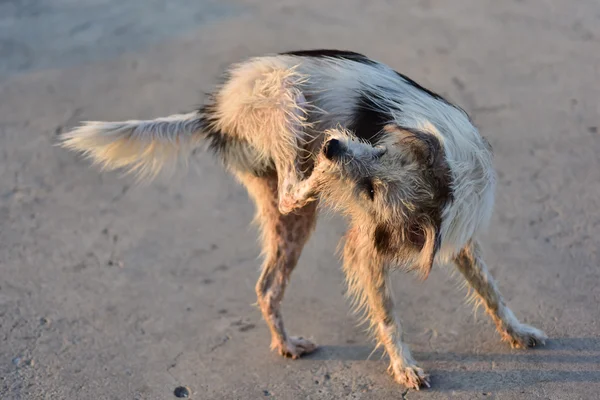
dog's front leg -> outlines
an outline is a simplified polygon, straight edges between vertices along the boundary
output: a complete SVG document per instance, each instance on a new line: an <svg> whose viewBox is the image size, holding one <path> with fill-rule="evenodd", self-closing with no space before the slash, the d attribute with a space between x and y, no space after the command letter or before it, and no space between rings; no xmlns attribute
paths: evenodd
<svg viewBox="0 0 600 400"><path fill-rule="evenodd" d="M353 229L347 236L344 251L344 267L349 287L349 293L354 299L358 308L363 309L370 321L370 325L376 337L378 346L383 346L390 359L389 371L393 374L395 380L408 388L419 390L421 386L429 387L428 376L422 369L417 366L408 347L402 340L402 328L394 310L393 296L388 280L388 272L385 265L373 249L364 239L366 235L361 234L357 229Z"/></svg>
<svg viewBox="0 0 600 400"><path fill-rule="evenodd" d="M455 261L456 266L463 275L475 293L474 294L480 303L484 305L487 312L491 317L495 323L498 331L501 335L502 339L510 343L512 347L521 348L533 347L539 344L544 344L547 337L543 332L533 327L521 323L507 306L495 283L494 279L489 272L482 258L480 247L476 241L472 241L456 256Z"/></svg>

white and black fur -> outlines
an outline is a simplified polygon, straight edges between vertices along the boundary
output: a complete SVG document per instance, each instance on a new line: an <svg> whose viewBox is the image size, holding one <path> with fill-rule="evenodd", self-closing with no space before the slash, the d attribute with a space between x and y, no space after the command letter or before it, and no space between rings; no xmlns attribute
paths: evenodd
<svg viewBox="0 0 600 400"><path fill-rule="evenodd" d="M491 148L462 109L387 66L354 52L333 50L309 50L253 58L231 67L204 107L197 111L147 121L89 122L64 135L62 146L82 152L106 169L122 168L143 178L153 178L161 169L186 158L205 141L235 176L246 186L257 204L266 259L257 288L259 303L273 335L272 346L285 355L296 357L316 347L303 338L288 337L284 329L279 308L287 280L313 227L316 213L311 201L321 196L331 205L349 215L352 227L346 236L345 265L351 292L366 309L378 341L390 355L390 367L399 382L415 388L428 384L427 377L416 365L402 339L399 324L392 309L386 271L395 265L419 268L425 277L434 263L454 262L494 320L503 337L514 346L526 347L545 341L544 333L519 322L505 304L481 258L477 237L486 226L493 211L495 180ZM381 207L363 204L359 188L374 170L401 181L403 176L410 178L391 187L399 189L381 200ZM384 161L393 154L397 163ZM389 207L390 213L379 212L382 207ZM288 236L281 234L282 226L289 231ZM394 172L382 166L393 166Z"/></svg>

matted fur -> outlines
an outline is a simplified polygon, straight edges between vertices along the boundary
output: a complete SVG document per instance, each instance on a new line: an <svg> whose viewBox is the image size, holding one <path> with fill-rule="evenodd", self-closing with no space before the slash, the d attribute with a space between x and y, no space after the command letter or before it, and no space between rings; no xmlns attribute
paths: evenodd
<svg viewBox="0 0 600 400"><path fill-rule="evenodd" d="M358 309L363 310L378 344L384 348L390 359L390 370L398 382L415 389L429 385L427 375L416 364L402 338L402 331L394 308L388 273L395 269L415 270L425 279L435 263L454 262L479 303L483 304L503 338L516 347L529 347L543 342L546 336L537 329L521 324L507 307L483 261L477 239L492 215L496 181L490 145L479 133L462 109L385 65L357 53L334 50L313 50L258 57L232 66L226 73L224 83L215 89L203 109L149 121L89 122L62 136L62 146L83 153L104 169L121 169L145 179L153 178L159 171L183 160L206 141L247 190L256 204L265 259L256 288L258 303L272 333L272 348L293 359L316 348L307 338L288 336L284 327L280 306L289 277L315 224L317 199L346 216L350 225L344 241L343 264L351 297Z"/></svg>

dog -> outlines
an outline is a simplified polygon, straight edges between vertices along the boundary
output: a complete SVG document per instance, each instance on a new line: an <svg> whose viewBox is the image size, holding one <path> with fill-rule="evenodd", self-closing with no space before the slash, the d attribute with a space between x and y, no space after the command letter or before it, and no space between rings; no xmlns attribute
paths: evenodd
<svg viewBox="0 0 600 400"><path fill-rule="evenodd" d="M409 388L429 387L428 375L418 367L402 337L401 327L396 315L388 275L395 269L413 270L425 279L434 264L453 263L464 277L478 303L485 307L502 338L514 347L524 348L546 343L544 332L520 322L507 306L485 264L478 237L487 226L492 213L496 180L491 145L481 136L464 110L382 63L355 52L335 50L306 50L255 57L230 67L219 85L200 110L147 121L86 122L61 137L61 146L82 153L105 170L121 169L146 180L186 159L206 142L228 170L244 185L256 205L264 259L256 290L260 308L272 334L271 348L292 359L315 350L317 346L305 338L287 335L280 307L289 278L314 227L320 202L347 216L350 225L343 241L343 268L347 278L348 290L357 308L364 311L377 342L389 356L389 369L396 381Z"/></svg>

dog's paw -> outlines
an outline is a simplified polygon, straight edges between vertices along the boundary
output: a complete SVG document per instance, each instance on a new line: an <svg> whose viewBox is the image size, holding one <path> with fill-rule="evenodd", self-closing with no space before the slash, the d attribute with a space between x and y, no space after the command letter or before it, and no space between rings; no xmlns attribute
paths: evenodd
<svg viewBox="0 0 600 400"><path fill-rule="evenodd" d="M420 390L421 387L430 387L429 380L429 376L420 368L414 365L405 367L398 367L394 365L391 365L390 368L395 380L399 383L410 389Z"/></svg>
<svg viewBox="0 0 600 400"><path fill-rule="evenodd" d="M302 207L305 203L297 199L291 194L285 194L280 200L278 205L279 211L282 215L286 215Z"/></svg>
<svg viewBox="0 0 600 400"><path fill-rule="evenodd" d="M512 348L529 348L544 345L547 338L546 334L540 330L531 326L523 324L517 326L507 330L503 336L505 340L509 342Z"/></svg>
<svg viewBox="0 0 600 400"><path fill-rule="evenodd" d="M298 208L298 206L292 197L285 197L280 200L278 206L279 211L282 215L286 215Z"/></svg>
<svg viewBox="0 0 600 400"><path fill-rule="evenodd" d="M273 350L277 350L279 354L285 357L289 357L293 359L297 359L304 354L307 354L312 352L317 349L317 345L308 340L301 337L288 337L287 341L274 343L271 346Z"/></svg>

